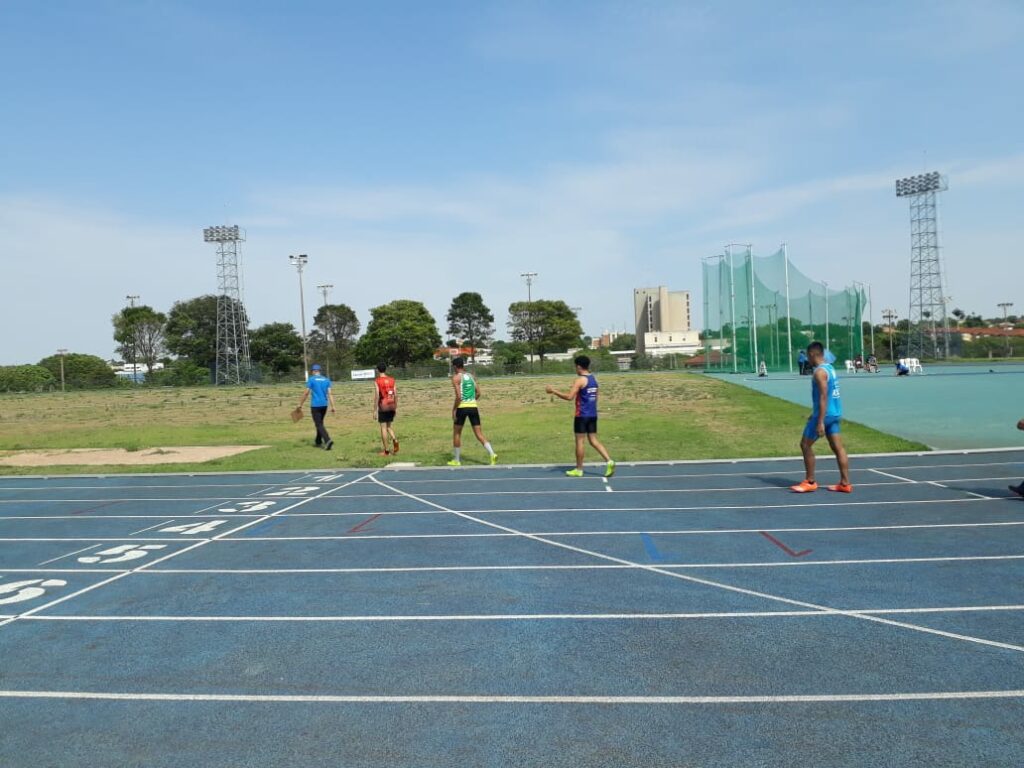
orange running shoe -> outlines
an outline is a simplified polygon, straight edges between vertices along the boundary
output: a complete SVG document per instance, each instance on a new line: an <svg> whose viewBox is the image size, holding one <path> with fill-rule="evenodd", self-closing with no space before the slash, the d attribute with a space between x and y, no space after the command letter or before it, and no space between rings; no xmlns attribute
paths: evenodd
<svg viewBox="0 0 1024 768"><path fill-rule="evenodd" d="M840 483L838 484L827 486L827 490L833 492L848 493L852 493L853 487L850 483Z"/></svg>
<svg viewBox="0 0 1024 768"><path fill-rule="evenodd" d="M805 479L799 483L790 487L790 491L797 493L807 493L816 491L818 488L818 483L811 481Z"/></svg>
<svg viewBox="0 0 1024 768"><path fill-rule="evenodd" d="M397 454L399 451L399 442L396 440L393 441L393 446L392 450L393 454Z"/></svg>

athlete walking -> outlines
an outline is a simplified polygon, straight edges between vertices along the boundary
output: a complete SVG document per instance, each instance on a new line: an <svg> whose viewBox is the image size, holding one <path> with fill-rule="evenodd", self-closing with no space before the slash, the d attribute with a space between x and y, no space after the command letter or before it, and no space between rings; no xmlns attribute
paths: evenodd
<svg viewBox="0 0 1024 768"><path fill-rule="evenodd" d="M606 463L604 477L612 477L615 472L615 463L597 437L598 406L598 384L596 378L589 370L591 360L586 356L575 357L577 377L568 393L559 392L550 386L546 386L546 392L567 401L575 401L574 431L576 467L566 472L567 477L582 477L586 440L599 453Z"/></svg>
<svg viewBox="0 0 1024 768"><path fill-rule="evenodd" d="M805 465L805 479L791 488L793 492L804 493L816 491L818 487L815 476L816 459L814 452L814 444L822 436L826 437L836 458L840 473L840 483L828 487L828 491L850 493L853 489L849 481L848 457L840 436L840 425L842 412L839 389L833 365L825 361L824 346L819 342L812 342L807 348L808 364L812 369L812 413L804 429L800 445Z"/></svg>
<svg viewBox="0 0 1024 768"><path fill-rule="evenodd" d="M399 444L393 426L394 420L397 414L397 400L396 383L394 378L386 375L387 365L381 362L377 367L373 400L373 418L379 424L382 447L381 455L385 456L399 453ZM391 442L389 449L388 441L389 437Z"/></svg>
<svg viewBox="0 0 1024 768"><path fill-rule="evenodd" d="M491 444L483 434L477 401L480 395L479 388L474 377L465 370L465 359L457 356L452 362L454 373L451 380L455 395L452 412L453 422L453 459L448 462L448 466L461 467L461 437L464 424L468 420L477 439L487 451L491 465L497 464L497 456Z"/></svg>
<svg viewBox="0 0 1024 768"><path fill-rule="evenodd" d="M329 406L332 414L336 412L331 380L323 375L319 364L314 364L311 369L312 373L308 379L298 409L301 409L307 398L311 396L311 415L316 430L315 447L322 447L327 450L331 450L334 443L324 425L324 419Z"/></svg>

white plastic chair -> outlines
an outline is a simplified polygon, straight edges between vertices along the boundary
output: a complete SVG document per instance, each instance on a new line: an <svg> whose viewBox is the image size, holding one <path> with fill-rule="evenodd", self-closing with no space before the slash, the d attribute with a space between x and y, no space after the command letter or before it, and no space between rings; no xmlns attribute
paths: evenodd
<svg viewBox="0 0 1024 768"><path fill-rule="evenodd" d="M907 366L912 373L918 372L919 373L923 373L923 367L918 358L911 358L907 360Z"/></svg>
<svg viewBox="0 0 1024 768"><path fill-rule="evenodd" d="M856 373L856 368L852 360L845 360L845 365L847 373L848 372Z"/></svg>

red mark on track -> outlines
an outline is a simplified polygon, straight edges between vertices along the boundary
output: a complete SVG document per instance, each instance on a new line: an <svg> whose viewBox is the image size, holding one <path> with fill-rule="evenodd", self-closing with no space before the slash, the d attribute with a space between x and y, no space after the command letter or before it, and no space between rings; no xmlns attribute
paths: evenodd
<svg viewBox="0 0 1024 768"><path fill-rule="evenodd" d="M812 550L808 549L798 552L791 549L786 545L768 533L763 531L759 532L759 533L792 557L797 558L808 554L812 552Z"/></svg>
<svg viewBox="0 0 1024 768"><path fill-rule="evenodd" d="M92 507L81 510L72 511L71 514L77 515L78 514L82 514L94 511L103 508L115 505L122 502L118 500L103 503Z"/></svg>
<svg viewBox="0 0 1024 768"><path fill-rule="evenodd" d="M345 534L351 534L360 532L373 523L377 518L381 517L381 513L379 513L371 516L365 520L348 530Z"/></svg>

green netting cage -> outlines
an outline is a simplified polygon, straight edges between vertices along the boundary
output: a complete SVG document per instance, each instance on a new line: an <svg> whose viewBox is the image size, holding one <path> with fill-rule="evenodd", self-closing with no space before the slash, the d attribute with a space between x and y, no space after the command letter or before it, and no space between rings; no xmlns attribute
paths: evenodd
<svg viewBox="0 0 1024 768"><path fill-rule="evenodd" d="M770 256L754 256L749 246L729 246L723 254L703 259L702 272L704 308L703 337L706 369L714 371L757 372L762 362L768 370L796 372L798 355L811 341L821 341L835 356L840 367L858 355L866 358L864 321L866 294L859 284L836 290L821 282L812 280L793 266L784 246Z"/></svg>

